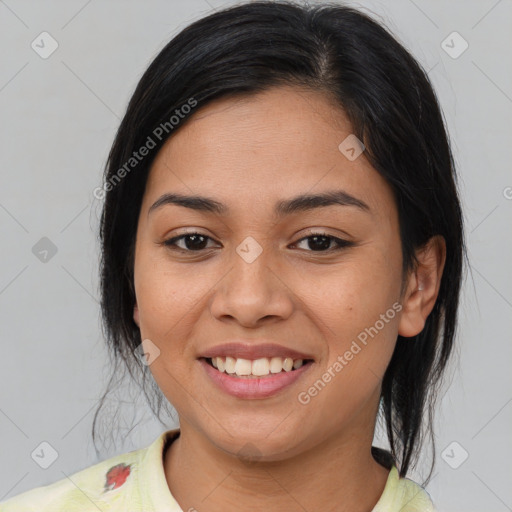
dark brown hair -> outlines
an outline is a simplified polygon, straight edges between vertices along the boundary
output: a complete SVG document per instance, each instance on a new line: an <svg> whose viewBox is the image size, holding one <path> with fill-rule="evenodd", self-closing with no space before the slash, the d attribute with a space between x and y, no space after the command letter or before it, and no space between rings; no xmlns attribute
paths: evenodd
<svg viewBox="0 0 512 512"><path fill-rule="evenodd" d="M140 332L132 317L135 298L133 283L134 249L137 223L149 169L159 149L197 109L218 98L230 95L250 95L281 84L297 85L324 92L344 110L351 121L354 134L364 143L368 160L393 188L399 215L404 267L404 273L415 266L414 253L433 236L440 235L446 240L447 255L438 298L422 332L413 339L398 337L395 350L382 382L381 409L393 457L398 461L401 477L406 474L421 444L423 419L427 419L428 431L432 436L432 415L437 388L451 352L454 340L465 250L461 209L456 186L456 174L448 137L439 105L427 74L405 48L379 23L356 9L336 4L299 5L291 2L256 1L221 10L192 23L172 39L153 60L137 85L113 143L105 170L106 195L101 220L101 301L105 337L116 362L114 373L122 361L134 379L142 379L141 385L156 416L165 401L146 368L134 375L141 363L133 352L141 342ZM160 138L153 136L156 147L120 180L113 181L118 172L160 125ZM168 121L192 99L199 104L174 127ZM108 388L96 413L93 426L93 441L97 416ZM150 394L145 390L149 378Z"/></svg>

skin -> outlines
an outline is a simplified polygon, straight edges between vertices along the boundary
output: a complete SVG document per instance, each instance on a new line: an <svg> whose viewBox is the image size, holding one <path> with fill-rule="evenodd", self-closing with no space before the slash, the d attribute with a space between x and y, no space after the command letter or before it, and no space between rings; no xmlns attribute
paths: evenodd
<svg viewBox="0 0 512 512"><path fill-rule="evenodd" d="M196 111L158 153L150 172L138 223L134 274L136 297L134 317L144 339L150 339L161 351L149 368L162 391L179 413L181 434L165 454L164 469L169 488L183 510L216 511L236 510L273 511L319 510L361 512L371 510L381 495L389 472L370 456L382 378L398 337L419 334L436 300L445 257L444 240L436 237L418 254L419 264L408 276L403 276L398 214L390 187L362 155L350 162L337 147L353 131L343 111L320 93L283 85L255 95L217 100ZM217 390L197 359L207 349L233 338L244 338L258 343L269 340L314 355L314 364L297 382L267 399L239 399ZM296 399L326 372L360 334L398 301L403 307L306 406ZM272 213L275 202L305 193L316 193L341 189L369 205L368 211L352 206L333 205L278 218ZM165 205L148 213L150 207L161 195L170 192L211 197L230 208L224 215L196 211L177 205ZM316 250L310 235L317 231L355 243L349 248ZM163 246L161 242L189 231L209 237L198 253L187 239L177 242L182 251ZM262 247L262 253L249 264L235 250L250 235ZM251 463L242 454L255 446L260 460Z"/></svg>

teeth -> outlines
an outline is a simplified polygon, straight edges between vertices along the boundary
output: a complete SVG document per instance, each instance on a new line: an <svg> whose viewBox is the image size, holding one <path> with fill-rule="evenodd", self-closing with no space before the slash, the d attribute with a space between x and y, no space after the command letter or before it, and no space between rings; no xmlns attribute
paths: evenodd
<svg viewBox="0 0 512 512"><path fill-rule="evenodd" d="M283 368L282 363L283 363L282 358L278 357L273 357L270 361L270 372L273 373L277 373L281 372Z"/></svg>
<svg viewBox="0 0 512 512"><path fill-rule="evenodd" d="M212 365L220 371L230 374L235 374L242 377L251 376L261 377L282 372L283 370L287 372L300 368L304 364L304 360L298 359L276 357L268 358L261 358L253 360L229 357L219 357L211 358Z"/></svg>
<svg viewBox="0 0 512 512"><path fill-rule="evenodd" d="M252 374L258 376L264 376L269 374L269 370L270 364L268 359L266 358L259 358L261 359L254 360L252 363Z"/></svg>
<svg viewBox="0 0 512 512"><path fill-rule="evenodd" d="M293 368L296 369L300 368L303 364L303 360L298 359L293 362Z"/></svg>
<svg viewBox="0 0 512 512"><path fill-rule="evenodd" d="M238 359L236 360L235 369L235 373L240 376L243 375L249 375L251 374L252 366L251 361L246 359Z"/></svg>
<svg viewBox="0 0 512 512"><path fill-rule="evenodd" d="M293 359L289 358L285 358L283 362L283 369L288 372L289 371L291 371L293 367Z"/></svg>
<svg viewBox="0 0 512 512"><path fill-rule="evenodd" d="M234 374L235 372L235 365L236 361L234 358L230 357L226 357L225 362L225 367L224 369L226 373ZM218 361L224 359L220 357L218 357L217 359L217 363L218 365Z"/></svg>

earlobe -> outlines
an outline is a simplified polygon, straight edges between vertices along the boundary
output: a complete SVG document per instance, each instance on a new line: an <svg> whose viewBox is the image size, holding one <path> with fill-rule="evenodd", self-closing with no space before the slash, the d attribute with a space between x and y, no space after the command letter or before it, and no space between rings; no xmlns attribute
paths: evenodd
<svg viewBox="0 0 512 512"><path fill-rule="evenodd" d="M404 337L414 337L423 330L427 318L434 307L438 295L446 257L446 243L442 236L438 235L431 238L425 245L416 252L417 263L414 270L409 274L406 290L404 294L402 304L403 308L398 330L398 334Z"/></svg>
<svg viewBox="0 0 512 512"><path fill-rule="evenodd" d="M133 313L133 318L138 327L140 328L139 317L139 312L138 308L137 303L135 303Z"/></svg>

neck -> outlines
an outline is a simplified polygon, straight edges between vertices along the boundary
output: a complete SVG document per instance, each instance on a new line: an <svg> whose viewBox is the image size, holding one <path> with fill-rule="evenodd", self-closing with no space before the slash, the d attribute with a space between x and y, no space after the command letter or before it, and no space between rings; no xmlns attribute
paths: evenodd
<svg viewBox="0 0 512 512"><path fill-rule="evenodd" d="M294 457L278 461L244 462L213 445L209 439L186 423L182 422L179 437L167 450L164 463L167 481L171 492L183 510L207 510L211 512L223 512L243 508L249 512L265 510L284 512L302 510L306 511L317 510L343 512L366 512L373 509L384 489L389 471L375 461L371 455L372 429L371 436L361 436L361 431L351 431L331 437Z"/></svg>

